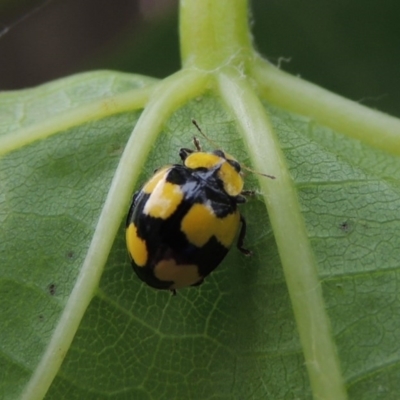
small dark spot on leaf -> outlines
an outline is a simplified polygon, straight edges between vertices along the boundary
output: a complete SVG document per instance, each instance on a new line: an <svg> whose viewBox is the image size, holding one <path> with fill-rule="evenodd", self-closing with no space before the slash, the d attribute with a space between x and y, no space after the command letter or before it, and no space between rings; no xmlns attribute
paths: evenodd
<svg viewBox="0 0 400 400"><path fill-rule="evenodd" d="M352 229L352 223L350 221L346 220L346 221L341 222L339 226L340 230L346 233L350 232Z"/></svg>
<svg viewBox="0 0 400 400"><path fill-rule="evenodd" d="M50 295L54 296L56 293L56 285L53 283L51 283L48 287L48 288Z"/></svg>
<svg viewBox="0 0 400 400"><path fill-rule="evenodd" d="M44 316L43 315L39 315L38 317L39 321L43 322L44 320Z"/></svg>
<svg viewBox="0 0 400 400"><path fill-rule="evenodd" d="M75 255L73 251L71 250L67 252L66 255L68 259L73 259Z"/></svg>

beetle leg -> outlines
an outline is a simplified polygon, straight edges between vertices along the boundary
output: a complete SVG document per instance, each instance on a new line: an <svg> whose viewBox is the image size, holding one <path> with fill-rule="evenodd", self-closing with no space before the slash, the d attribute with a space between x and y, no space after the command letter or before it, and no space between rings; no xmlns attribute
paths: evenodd
<svg viewBox="0 0 400 400"><path fill-rule="evenodd" d="M255 190L243 190L241 193L241 195L246 196L253 196L257 193L256 192Z"/></svg>
<svg viewBox="0 0 400 400"><path fill-rule="evenodd" d="M239 195L235 196L235 199L236 203L241 204L245 203L247 201L246 197L245 197L242 195Z"/></svg>
<svg viewBox="0 0 400 400"><path fill-rule="evenodd" d="M249 250L244 248L243 245L244 240L246 233L246 223L245 219L241 214L240 216L241 228L239 234L237 242L237 247L244 255L249 256L253 253Z"/></svg>
<svg viewBox="0 0 400 400"><path fill-rule="evenodd" d="M255 190L243 190L240 194L240 195L235 196L235 199L237 203L242 204L246 202L247 200L248 199L244 196L252 196L256 194Z"/></svg>

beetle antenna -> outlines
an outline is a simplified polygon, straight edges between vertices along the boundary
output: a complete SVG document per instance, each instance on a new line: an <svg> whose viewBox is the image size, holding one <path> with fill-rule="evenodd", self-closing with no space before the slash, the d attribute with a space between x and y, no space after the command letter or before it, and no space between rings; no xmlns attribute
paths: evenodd
<svg viewBox="0 0 400 400"><path fill-rule="evenodd" d="M191 120L194 126L196 127L199 132L207 141L211 143L211 144L215 149L219 149L220 147L211 139L203 132L196 120L192 118L192 120Z"/></svg>
<svg viewBox="0 0 400 400"><path fill-rule="evenodd" d="M240 164L242 168L254 174L260 175L266 177L270 179L276 179L276 177L274 176L259 172L252 169L243 164Z"/></svg>

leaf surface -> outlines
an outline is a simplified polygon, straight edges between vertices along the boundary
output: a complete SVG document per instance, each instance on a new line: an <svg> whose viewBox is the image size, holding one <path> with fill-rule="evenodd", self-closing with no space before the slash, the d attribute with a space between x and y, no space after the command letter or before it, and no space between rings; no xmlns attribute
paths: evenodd
<svg viewBox="0 0 400 400"><path fill-rule="evenodd" d="M248 259L233 248L226 259L201 287L181 290L176 297L147 287L138 280L131 269L125 247L123 220L99 285L85 314L62 366L45 399L242 399L246 398L307 399L312 396L291 305L274 238L262 198L256 195L241 208L249 223L245 245L255 253ZM399 248L399 159L319 125L310 118L290 113L264 102L285 155L297 192L310 243L318 264L318 272L343 372L352 399L390 399L398 388L398 354L399 306L397 291ZM1 398L17 398L35 371L74 288L119 160L141 110L91 115L89 111L74 127L56 130L45 138L20 146L0 158L1 192L0 196L1 244L0 295L3 300L0 309L0 350ZM79 75L19 93L2 94L0 98L1 134L6 135L31 126L38 127L47 120L107 99L108 105L125 92L151 86L155 81L140 76L102 72ZM194 117L213 140L245 164L251 164L236 128L236 122L213 93L205 94L185 104L166 121L141 171L137 187L160 165L179 162L179 147L190 147L195 132L190 120ZM245 187L257 190L257 180L248 174ZM210 143L202 143L205 148L211 150Z"/></svg>

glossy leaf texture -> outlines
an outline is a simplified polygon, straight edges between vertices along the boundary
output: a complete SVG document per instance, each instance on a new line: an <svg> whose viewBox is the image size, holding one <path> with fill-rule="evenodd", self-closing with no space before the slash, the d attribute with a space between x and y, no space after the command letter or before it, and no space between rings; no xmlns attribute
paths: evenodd
<svg viewBox="0 0 400 400"><path fill-rule="evenodd" d="M242 399L247 398L312 399L303 353L275 240L262 198L257 194L241 207L249 223L245 245L255 253L249 259L233 248L224 262L200 287L181 290L176 297L147 287L138 280L131 269L124 242L124 220L117 221L120 226L101 279L62 365L45 398L50 399ZM111 72L99 72L78 75L26 91L0 94L0 142L15 131L25 136L55 120L51 134L28 143L16 141L13 149L0 158L0 252L1 256L0 277L0 393L2 398L18 398L37 367L65 307L73 292L122 152L147 100L130 107L114 107L125 93L137 94L155 85L156 81L145 77ZM350 399L394 399L399 390L398 344L400 299L398 293L400 162L398 158L320 125L310 117L297 115L264 101L263 106L270 119L289 167L307 230L307 237L318 265L318 274L343 374ZM190 147L195 130L190 121L194 117L215 143L247 165L251 164L233 117L213 91L206 92L186 102L162 123L162 129L141 169L136 188L160 165L179 162L179 147ZM246 188L258 190L257 177L246 173ZM71 115L76 121L70 127L64 115ZM203 146L211 151L213 145L203 141Z"/></svg>

